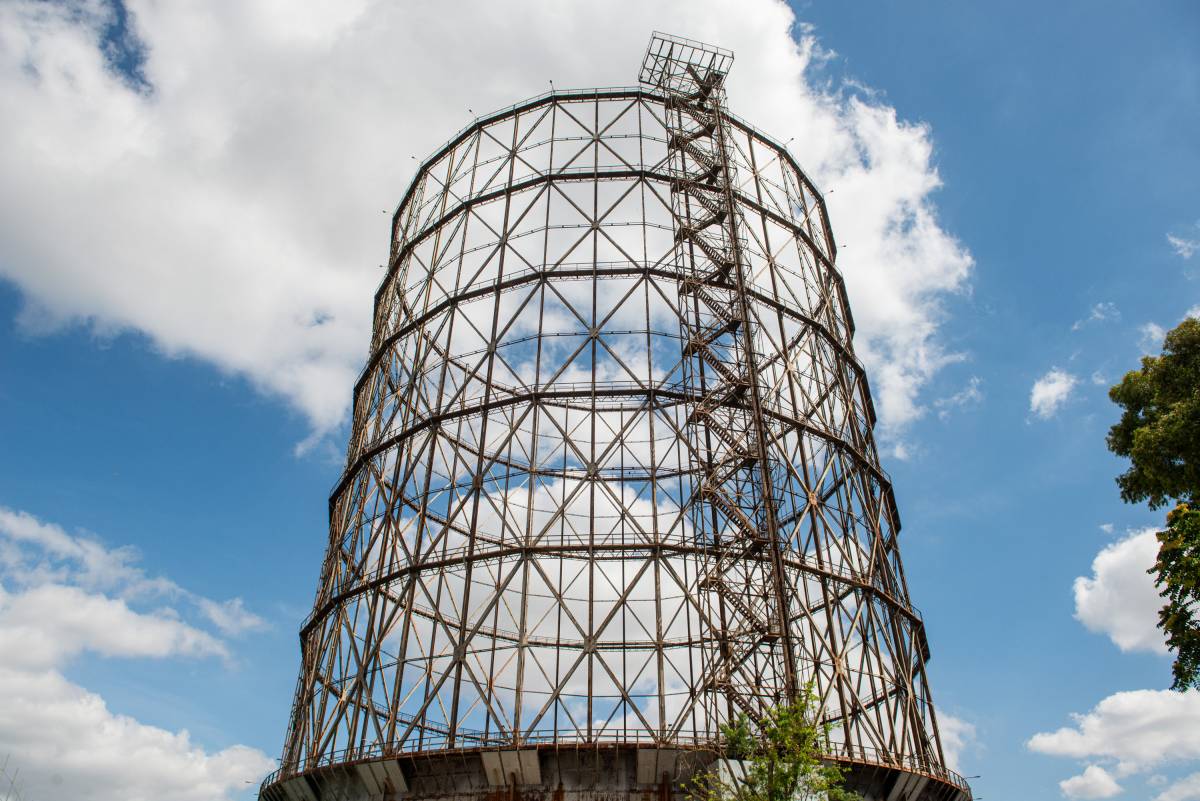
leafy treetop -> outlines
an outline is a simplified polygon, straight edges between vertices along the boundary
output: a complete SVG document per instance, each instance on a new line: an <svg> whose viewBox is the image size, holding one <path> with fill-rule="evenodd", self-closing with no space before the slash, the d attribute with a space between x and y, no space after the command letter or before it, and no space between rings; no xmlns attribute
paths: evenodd
<svg viewBox="0 0 1200 801"><path fill-rule="evenodd" d="M1111 428L1106 441L1111 452L1131 459L1131 467L1117 478L1123 500L1132 503L1147 501L1155 509L1173 500L1180 503L1167 517L1167 528L1158 533L1159 551L1155 565L1149 570L1165 602L1159 613L1159 625L1174 656L1172 689L1200 688L1200 320L1188 318L1166 335L1161 355L1142 358L1141 369L1127 373L1110 391L1110 398L1124 409L1120 421Z"/></svg>
<svg viewBox="0 0 1200 801"><path fill-rule="evenodd" d="M1144 356L1141 369L1127 373L1120 383L1110 389L1110 399L1124 409L1121 420L1109 430L1107 446L1114 454L1131 458L1131 467L1117 479L1123 500L1132 503L1148 501L1152 508L1159 508L1173 499L1200 502L1200 320L1189 318L1166 335L1161 356Z"/></svg>
<svg viewBox="0 0 1200 801"><path fill-rule="evenodd" d="M692 796L700 801L858 801L858 795L843 788L843 768L822 759L828 740L828 729L817 722L817 706L815 693L809 686L797 701L772 708L756 733L744 715L721 729L726 759L743 761L745 768L744 777L728 781L715 774L705 774L693 787Z"/></svg>

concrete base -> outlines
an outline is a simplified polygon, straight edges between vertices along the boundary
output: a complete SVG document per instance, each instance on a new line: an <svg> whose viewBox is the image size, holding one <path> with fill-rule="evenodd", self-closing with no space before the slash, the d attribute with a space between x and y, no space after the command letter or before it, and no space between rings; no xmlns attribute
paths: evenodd
<svg viewBox="0 0 1200 801"><path fill-rule="evenodd" d="M259 801L688 801L690 779L709 769L738 776L739 763L714 764L715 755L706 751L608 745L438 752L368 760L325 767L263 785ZM942 780L881 765L847 763L847 787L860 793L864 801L970 801L970 794Z"/></svg>
<svg viewBox="0 0 1200 801"><path fill-rule="evenodd" d="M889 765L836 760L845 770L844 776L846 788L856 792L866 801L973 801L970 791L942 778L911 771Z"/></svg>

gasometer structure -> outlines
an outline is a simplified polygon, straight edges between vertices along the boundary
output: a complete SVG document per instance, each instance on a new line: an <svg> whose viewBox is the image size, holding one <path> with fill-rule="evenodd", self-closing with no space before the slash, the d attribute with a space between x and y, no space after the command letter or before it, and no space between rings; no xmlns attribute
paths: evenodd
<svg viewBox="0 0 1200 801"><path fill-rule="evenodd" d="M688 780L723 756L720 726L744 715L753 728L771 708L810 692L829 735L825 757L847 767L847 784L868 799L968 801L970 788L947 767L925 671L929 650L922 619L910 601L898 548L899 516L873 437L875 417L865 372L853 353L853 321L823 199L786 149L727 111L724 82L734 57L727 50L655 33L635 88L554 91L477 120L422 164L394 217L388 271L376 295L370 358L356 385L346 468L330 499L330 536L313 610L301 628L302 664L280 767L260 789L266 801L453 798L555 799L683 798Z"/></svg>

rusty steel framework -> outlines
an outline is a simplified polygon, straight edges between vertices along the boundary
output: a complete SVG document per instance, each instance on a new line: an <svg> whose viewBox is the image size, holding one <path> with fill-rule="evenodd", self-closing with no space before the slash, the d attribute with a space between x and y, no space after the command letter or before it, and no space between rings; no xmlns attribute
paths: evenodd
<svg viewBox="0 0 1200 801"><path fill-rule="evenodd" d="M23 797L18 780L19 768L10 768L9 757L7 754L0 765L0 801L22 801Z"/></svg>
<svg viewBox="0 0 1200 801"><path fill-rule="evenodd" d="M823 199L786 150L726 110L724 84L731 52L656 33L640 73L642 87L550 93L476 121L423 164L395 215L389 269L376 295L371 356L356 386L346 471L330 498L330 541L312 614L301 627L302 666L280 771L264 783L264 798L321 798L317 776L338 766L382 764L361 774L366 798L411 790L415 769L395 760L434 754L519 752L501 772L504 782L537 784L537 749L648 749L720 753L719 726L741 713L758 722L766 710L813 686L830 733L829 756L850 765L855 787L881 798L968 799L966 783L946 768L925 672L929 652L921 618L910 602L897 544L899 514L873 438L874 413L865 374L852 349L853 325Z"/></svg>

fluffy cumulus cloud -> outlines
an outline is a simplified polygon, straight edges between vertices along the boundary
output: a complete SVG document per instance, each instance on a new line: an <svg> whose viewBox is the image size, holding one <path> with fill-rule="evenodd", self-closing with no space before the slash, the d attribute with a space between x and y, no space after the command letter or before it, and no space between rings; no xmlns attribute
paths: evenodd
<svg viewBox="0 0 1200 801"><path fill-rule="evenodd" d="M1063 795L1071 799L1109 798L1125 792L1121 779L1200 759L1200 692L1191 691L1182 693L1165 690L1137 690L1113 693L1086 713L1072 715L1074 724L1032 736L1025 745L1034 752L1077 760L1082 771L1058 783ZM1091 576L1081 576L1074 581L1075 615L1089 630L1107 635L1122 651L1168 652L1155 622L1162 602L1147 571L1155 561L1158 546L1153 527L1132 532L1101 550L1093 560ZM1200 798L1200 773L1180 779L1155 796L1155 801L1186 801ZM1161 786L1169 782L1165 777L1156 774L1145 777L1146 786ZM1111 533L1110 524L1101 527Z"/></svg>
<svg viewBox="0 0 1200 801"><path fill-rule="evenodd" d="M1036 380L1031 388L1030 399L1030 411L1040 419L1050 419L1066 403L1077 384L1078 380L1074 375L1058 368L1053 368Z"/></svg>
<svg viewBox="0 0 1200 801"><path fill-rule="evenodd" d="M0 678L6 689L5 711L0 716L0 746L19 767L25 793L32 798L68 798L80 801L155 801L166 798L194 801L226 800L245 787L247 781L263 775L272 763L258 750L236 745L211 753L192 742L187 731L171 732L110 711L101 697L65 679L59 672L18 671L0 667Z"/></svg>
<svg viewBox="0 0 1200 801"><path fill-rule="evenodd" d="M1122 788L1116 780L1103 768L1097 765L1089 765L1082 773L1059 782L1059 787L1065 797L1073 799L1090 799L1109 798L1122 792Z"/></svg>
<svg viewBox="0 0 1200 801"><path fill-rule="evenodd" d="M1148 322L1139 327L1140 341L1140 345L1144 352L1152 354L1161 351L1166 332L1162 326L1152 322Z"/></svg>
<svg viewBox="0 0 1200 801"><path fill-rule="evenodd" d="M125 596L177 593L180 588L175 583L160 577L149 577L136 564L138 554L131 548L110 548L92 538L71 535L57 525L44 522L25 512L0 507L0 566L11 575L20 575L24 583L47 583L69 577L72 582L91 589L119 590ZM22 573L13 569L20 566Z"/></svg>
<svg viewBox="0 0 1200 801"><path fill-rule="evenodd" d="M205 598L199 598L196 603L205 617L225 635L239 635L246 632L261 630L267 627L266 621L259 616L247 610L241 597L220 602Z"/></svg>
<svg viewBox="0 0 1200 801"><path fill-rule="evenodd" d="M574 3L533 0L517 4L472 0L448 15L441 3L328 0L298 7L273 0L244 0L188 5L127 0L129 38L115 36L113 6L100 0L64 5L14 0L0 8L0 183L0 273L23 290L22 323L35 332L70 324L145 334L164 354L200 358L291 404L321 433L344 419L352 383L368 344L371 297L387 252L388 218L420 159L478 113L557 87L631 84L650 30L663 29L721 44L738 53L729 88L735 110L790 145L821 187L835 190L828 199L859 329L858 348L873 373L884 430L896 437L925 409L921 390L939 368L956 358L938 334L948 298L965 289L972 257L939 223L932 198L940 185L929 127L905 120L881 100L829 82L822 66L831 57L778 0Z"/></svg>
<svg viewBox="0 0 1200 801"><path fill-rule="evenodd" d="M1123 652L1141 650L1166 654L1167 650L1162 634L1157 627L1158 611L1164 603L1147 571L1154 565L1158 549L1155 529L1149 528L1131 534L1101 550L1092 563L1092 576L1076 578L1074 585L1075 615L1089 630L1107 635Z"/></svg>
<svg viewBox="0 0 1200 801"><path fill-rule="evenodd" d="M15 594L0 593L0 650L5 651L4 664L28 669L48 669L62 664L69 658L88 651L107 656L161 658L171 656L229 656L224 645L211 635L179 620L167 610L144 614L132 610L124 601L90 593L77 587L44 585Z"/></svg>
<svg viewBox="0 0 1200 801"><path fill-rule="evenodd" d="M965 752L978 748L977 731L975 725L965 720L944 712L939 712L937 718L939 731L941 738L947 766L954 771L963 772L962 759Z"/></svg>
<svg viewBox="0 0 1200 801"><path fill-rule="evenodd" d="M70 534L56 524L43 522L27 512L0 507L0 576L40 591L65 583L90 591L100 590L116 597L107 609L123 607L125 601L149 598L165 598L186 603L225 634L235 635L266 628L266 620L247 610L241 598L218 601L195 594L164 577L147 575L137 563L139 556L135 549L127 547L111 548L93 538Z"/></svg>
<svg viewBox="0 0 1200 801"><path fill-rule="evenodd" d="M1182 693L1166 690L1136 690L1116 693L1105 698L1089 712L1074 716L1074 725L1035 735L1027 742L1028 748L1039 753L1082 760L1101 765L1119 777L1150 770L1162 765L1200 759L1200 692L1192 691ZM1080 777L1079 787L1098 787L1097 775L1093 774L1091 782Z"/></svg>
<svg viewBox="0 0 1200 801"><path fill-rule="evenodd" d="M5 687L5 702L0 710L0 751L19 765L26 792L33 798L63 797L89 801L134 801L169 798L209 801L229 798L268 770L272 762L256 749L235 745L212 753L192 742L187 731L171 732L110 711L102 697L66 679L62 672L72 659L88 654L129 659L230 658L228 644L186 617L207 618L207 603L222 611L232 628L244 630L246 617L257 619L238 599L220 603L188 593L169 580L149 577L135 564L136 554L128 548L109 549L95 539L77 536L25 513L0 507L0 686Z"/></svg>

